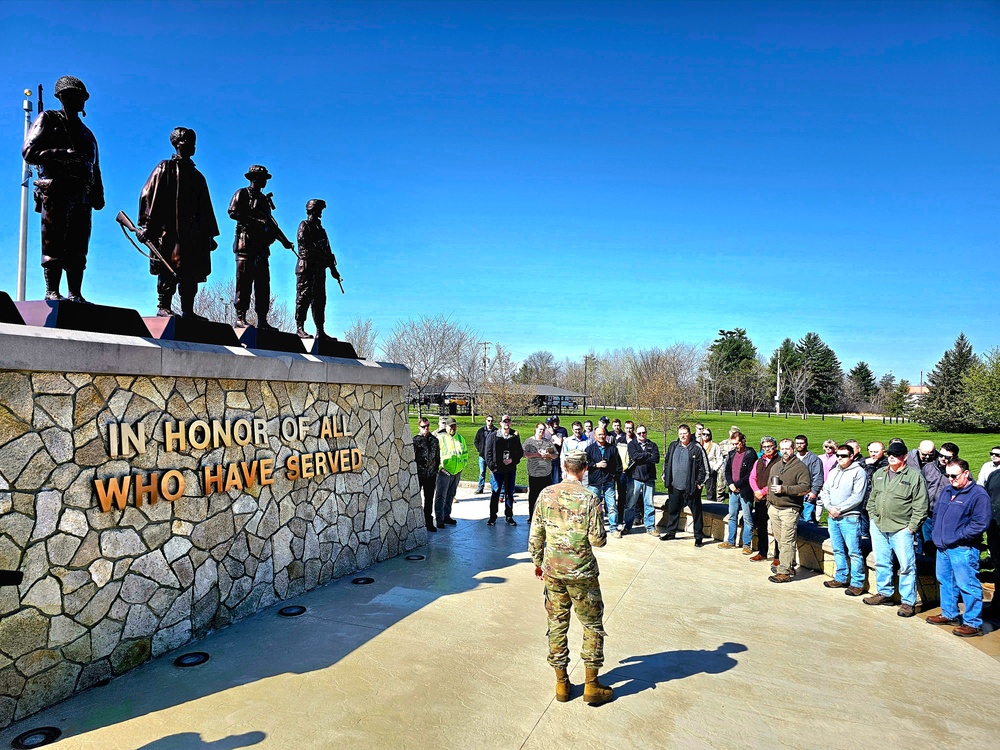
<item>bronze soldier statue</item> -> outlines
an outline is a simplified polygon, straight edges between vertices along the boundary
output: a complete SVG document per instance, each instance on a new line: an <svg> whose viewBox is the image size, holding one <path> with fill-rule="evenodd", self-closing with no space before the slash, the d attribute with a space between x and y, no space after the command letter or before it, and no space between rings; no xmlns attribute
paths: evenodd
<svg viewBox="0 0 1000 750"><path fill-rule="evenodd" d="M306 315L311 304L313 320L316 328L316 338L326 338L324 329L326 300L325 271L328 267L333 278L339 282L341 278L337 270L335 255L332 252L327 233L321 223L322 213L327 204L321 199L311 199L306 204L307 219L300 223L297 236L299 249L298 253L295 316L298 336L304 338L309 336L304 329Z"/></svg>
<svg viewBox="0 0 1000 750"><path fill-rule="evenodd" d="M239 189L234 195L229 207L229 214L237 223L233 250L236 255L236 300L237 326L247 327L246 315L249 309L251 291L254 296L257 325L259 329L274 329L267 322L270 300L269 256L271 244L278 239L288 249L294 249L293 245L283 234L272 216L273 204L269 194L264 194L263 189L271 176L264 165L252 165L245 176L250 182L250 186Z"/></svg>
<svg viewBox="0 0 1000 750"><path fill-rule="evenodd" d="M140 194L137 237L142 241L152 241L158 248L165 263L153 255L150 260L150 273L157 276L158 316L164 317L176 314L171 308L171 300L179 285L182 315L186 318L206 319L194 313L194 301L199 283L205 282L211 271L211 253L217 246L218 227L206 181L191 159L196 149L196 133L191 129L178 127L170 134L170 141L176 152L171 159L162 161L156 166L146 182Z"/></svg>
<svg viewBox="0 0 1000 750"><path fill-rule="evenodd" d="M42 265L46 286L45 300L61 300L60 283L64 269L67 277L68 299L75 302L86 302L81 293L92 225L92 210L101 210L105 203L96 138L80 119L89 95L83 82L72 76L63 76L55 82L54 93L62 104L62 109L44 111L36 118L25 140L22 153L24 161L38 168L38 176L35 181L36 211L41 212L41 235Z"/></svg>

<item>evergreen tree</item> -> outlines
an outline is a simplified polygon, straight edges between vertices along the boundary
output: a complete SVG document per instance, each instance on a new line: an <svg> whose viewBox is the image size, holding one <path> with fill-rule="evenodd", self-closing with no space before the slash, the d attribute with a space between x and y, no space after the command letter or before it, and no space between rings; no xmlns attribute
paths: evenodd
<svg viewBox="0 0 1000 750"><path fill-rule="evenodd" d="M816 333L809 332L794 346L801 358L801 365L808 369L814 380L806 395L806 408L812 412L827 413L834 410L840 403L842 396L841 386L843 378L843 371L839 360L834 352Z"/></svg>
<svg viewBox="0 0 1000 750"><path fill-rule="evenodd" d="M847 379L848 395L857 402L866 403L872 403L878 388L874 373L865 361L860 361L848 372Z"/></svg>
<svg viewBox="0 0 1000 750"><path fill-rule="evenodd" d="M1000 349L994 348L984 355L980 361L973 364L964 378L966 393L976 421L980 426L993 431L1000 429Z"/></svg>
<svg viewBox="0 0 1000 750"><path fill-rule="evenodd" d="M757 349L747 335L745 329L738 328L731 330L719 330L719 336L710 346L707 353L705 374L699 376L698 387L704 394L710 387L714 397L711 405L716 408L733 409L743 409L752 408L752 398L747 394L748 380L752 380L757 371Z"/></svg>
<svg viewBox="0 0 1000 750"><path fill-rule="evenodd" d="M885 405L885 415L891 417L903 417L908 415L911 410L911 405L909 395L910 384L906 379L902 379L893 389L890 394Z"/></svg>
<svg viewBox="0 0 1000 750"><path fill-rule="evenodd" d="M891 396L896 387L896 379L893 373L889 371L882 376L878 382L878 386L873 403L877 410L883 411Z"/></svg>
<svg viewBox="0 0 1000 750"><path fill-rule="evenodd" d="M965 378L979 362L970 343L963 333L960 333L952 348L947 350L927 379L928 391L922 397L920 406L915 415L918 421L933 430L957 432L969 431L977 426L969 401Z"/></svg>

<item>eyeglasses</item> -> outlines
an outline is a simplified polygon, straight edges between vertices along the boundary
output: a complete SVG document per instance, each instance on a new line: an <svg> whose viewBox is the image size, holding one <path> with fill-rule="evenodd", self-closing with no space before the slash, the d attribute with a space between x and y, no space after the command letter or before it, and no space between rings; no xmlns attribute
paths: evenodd
<svg viewBox="0 0 1000 750"><path fill-rule="evenodd" d="M637 431L636 435L645 435L647 434L646 431Z"/></svg>
<svg viewBox="0 0 1000 750"><path fill-rule="evenodd" d="M954 480L960 478L965 472L963 471L956 474L946 473L945 472L946 477L950 480Z"/></svg>
<svg viewBox="0 0 1000 750"><path fill-rule="evenodd" d="M852 454L846 454L838 453L837 452L836 457L840 459L852 458Z"/></svg>

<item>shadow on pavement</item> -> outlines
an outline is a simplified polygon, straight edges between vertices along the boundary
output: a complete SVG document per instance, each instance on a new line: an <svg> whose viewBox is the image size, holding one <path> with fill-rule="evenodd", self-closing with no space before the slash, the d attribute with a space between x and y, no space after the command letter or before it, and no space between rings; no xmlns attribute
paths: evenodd
<svg viewBox="0 0 1000 750"><path fill-rule="evenodd" d="M238 735L233 735L210 742L203 741L198 733L194 732L179 733L164 737L137 748L137 750L232 750L257 744L263 741L267 737L264 732L254 731Z"/></svg>
<svg viewBox="0 0 1000 750"><path fill-rule="evenodd" d="M435 534L428 544L410 551L427 559L407 562L404 556L393 558L280 603L162 656L99 687L94 687L0 731L0 746L6 745L13 737L36 725L52 725L61 728L64 740L257 681L277 679L286 674L303 674L329 668L415 613L445 597L503 584L509 579L497 573L509 567L525 565L525 535L515 527L492 530L487 541L477 528L482 522L468 520L453 529ZM251 732L204 743L197 730L168 736L142 746L146 750L176 748L237 748L259 743L267 736L262 732ZM192 650L210 653L209 662L186 670L172 665L175 658ZM278 616L277 609L293 604L306 606L306 614L292 618ZM363 576L376 579L370 585L352 585L352 579ZM371 676L383 671L382 665L371 665ZM388 672L381 676L388 681L396 678Z"/></svg>
<svg viewBox="0 0 1000 750"><path fill-rule="evenodd" d="M603 681L613 687L617 698L635 694L647 689L655 689L658 684L686 678L698 674L720 674L737 666L738 662L728 654L747 652L747 645L726 641L714 650L689 650L671 651L624 658L619 665L602 676Z"/></svg>

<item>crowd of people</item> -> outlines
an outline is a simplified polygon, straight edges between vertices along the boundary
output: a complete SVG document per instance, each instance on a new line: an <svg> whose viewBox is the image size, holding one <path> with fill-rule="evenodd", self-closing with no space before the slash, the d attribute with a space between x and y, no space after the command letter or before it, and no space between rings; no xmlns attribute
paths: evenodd
<svg viewBox="0 0 1000 750"><path fill-rule="evenodd" d="M983 533L995 567L1000 560L1000 446L994 447L976 477L955 443L924 441L911 451L900 438L869 443L866 457L857 441L824 441L822 455L811 452L807 436L781 439L763 436L759 454L736 425L725 440L716 442L710 429L682 424L662 456L661 476L668 494L659 531L655 525L654 487L662 452L642 424L601 417L596 427L591 420L573 422L568 432L555 415L535 424L533 436L523 442L505 413L496 427L492 415L474 437L480 465L477 493L484 493L488 476L490 489L488 525L495 526L502 498L506 524L516 526L513 510L516 471L521 460L527 460L529 524L542 489L561 482L566 455L578 451L587 458L580 482L598 498L605 525L619 539L639 528L665 542L677 540L682 509L689 509L695 547L706 546L702 500L729 502L728 525L720 548L738 550L752 562L770 563L771 583L789 583L795 579L798 523L819 523L825 510L835 563L834 577L823 585L857 598L865 593L866 572L862 546L869 543L875 556L875 591L863 599L865 604L895 606L893 571L898 568L898 616L913 617L917 598L916 556L921 553L934 557L943 613L927 619L934 624L955 624L954 634L968 637L982 634L983 590L978 576ZM469 453L453 419L442 417L436 434L424 418L414 442L428 532L454 524L449 511Z"/></svg>

